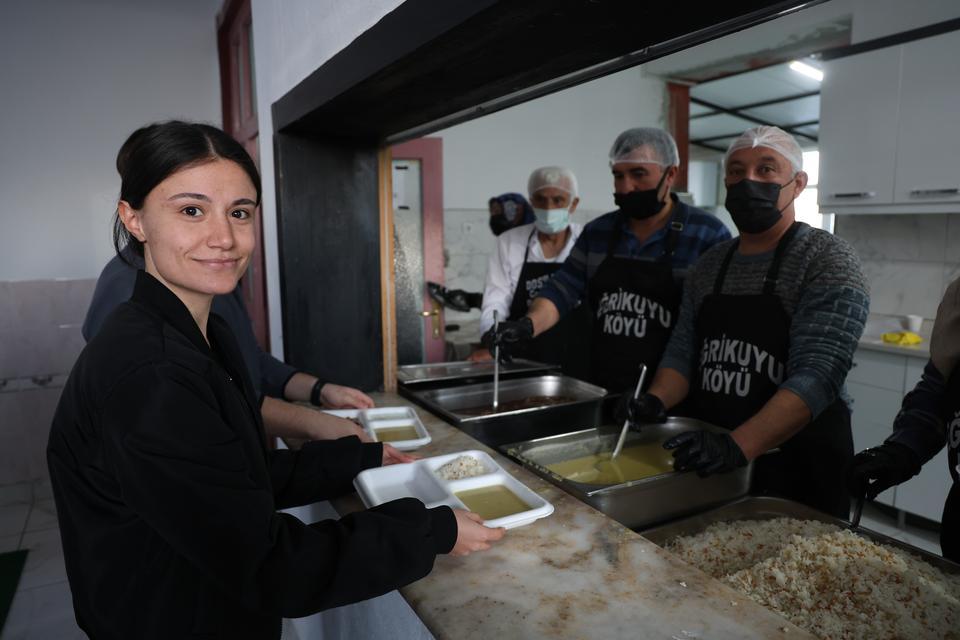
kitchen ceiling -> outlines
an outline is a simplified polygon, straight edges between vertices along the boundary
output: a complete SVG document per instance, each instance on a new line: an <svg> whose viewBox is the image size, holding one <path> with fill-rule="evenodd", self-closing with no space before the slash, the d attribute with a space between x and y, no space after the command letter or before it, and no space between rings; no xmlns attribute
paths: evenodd
<svg viewBox="0 0 960 640"><path fill-rule="evenodd" d="M701 83L690 88L690 143L698 147L723 152L732 140L747 128L763 124L775 125L793 133L804 148L816 148L819 129L819 96L820 82L790 69L788 61L759 69L748 71Z"/></svg>

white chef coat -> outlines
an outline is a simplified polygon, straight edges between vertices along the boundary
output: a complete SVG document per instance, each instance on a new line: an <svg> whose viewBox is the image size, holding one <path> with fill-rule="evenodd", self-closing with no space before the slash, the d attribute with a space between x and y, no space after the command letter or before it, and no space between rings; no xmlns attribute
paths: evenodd
<svg viewBox="0 0 960 640"><path fill-rule="evenodd" d="M545 258L537 233L532 233L535 225L532 223L511 229L498 236L495 249L489 260L481 313L480 328L482 335L493 326L493 311L497 311L500 320L507 320L524 262L524 256L529 246L527 261L534 263L561 263L566 260L584 226L576 223L570 223L571 232L567 242L559 254L552 258Z"/></svg>

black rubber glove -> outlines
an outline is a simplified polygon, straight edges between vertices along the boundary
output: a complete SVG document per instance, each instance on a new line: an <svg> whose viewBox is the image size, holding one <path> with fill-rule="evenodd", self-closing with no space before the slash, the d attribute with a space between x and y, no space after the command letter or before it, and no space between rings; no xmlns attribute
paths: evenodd
<svg viewBox="0 0 960 640"><path fill-rule="evenodd" d="M855 456L847 473L847 486L854 498L865 494L868 499L872 500L880 493L911 478L919 473L922 465L919 456L905 445L889 441L877 447L866 449Z"/></svg>
<svg viewBox="0 0 960 640"><path fill-rule="evenodd" d="M468 297L475 294L469 294L465 291L460 289L451 290L447 289L446 292L446 304L452 309L463 312L468 312L472 306Z"/></svg>
<svg viewBox="0 0 960 640"><path fill-rule="evenodd" d="M465 303L468 307L480 309L482 308L483 298L483 293L476 293L464 292L464 297Z"/></svg>
<svg viewBox="0 0 960 640"><path fill-rule="evenodd" d="M482 345L493 354L496 347L500 346L500 362L511 362L512 358L509 352L510 347L518 343L532 339L533 335L533 323L529 317L525 316L518 321L502 321L494 328L489 329L481 338Z"/></svg>
<svg viewBox="0 0 960 640"><path fill-rule="evenodd" d="M622 425L624 421L629 421L629 427L638 431L644 423L664 423L667 418L665 406L657 396L647 393L642 393L638 398L634 399L632 393L626 391L619 399L614 411L614 417L616 425Z"/></svg>
<svg viewBox="0 0 960 640"><path fill-rule="evenodd" d="M715 474L727 472L746 465L747 461L742 451L729 433L719 433L708 431L689 431L678 434L664 442L663 447L668 450L674 450L674 470L679 471L695 470L701 478Z"/></svg>

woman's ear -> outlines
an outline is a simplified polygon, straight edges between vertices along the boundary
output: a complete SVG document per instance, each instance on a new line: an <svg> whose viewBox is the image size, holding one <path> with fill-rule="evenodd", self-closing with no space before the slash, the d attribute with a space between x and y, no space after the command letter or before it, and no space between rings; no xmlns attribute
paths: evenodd
<svg viewBox="0 0 960 640"><path fill-rule="evenodd" d="M118 215L125 227L132 236L142 243L147 241L143 232L140 215L139 211L132 208L128 202L121 200L118 203Z"/></svg>

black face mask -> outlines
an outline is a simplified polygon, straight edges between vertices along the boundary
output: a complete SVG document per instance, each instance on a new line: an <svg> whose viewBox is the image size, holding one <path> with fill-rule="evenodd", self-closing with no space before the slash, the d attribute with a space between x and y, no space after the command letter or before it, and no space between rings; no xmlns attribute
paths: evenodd
<svg viewBox="0 0 960 640"><path fill-rule="evenodd" d="M780 192L789 182L783 186L775 183L744 179L727 187L725 206L729 212L735 224L741 233L761 233L775 226L782 216L782 209L777 209L777 203Z"/></svg>
<svg viewBox="0 0 960 640"><path fill-rule="evenodd" d="M504 214L495 214L490 216L489 221L489 225L492 232L495 236L498 236L507 230L513 227L513 222L507 219Z"/></svg>
<svg viewBox="0 0 960 640"><path fill-rule="evenodd" d="M659 199L658 194L667 174L666 169L655 188L646 190L629 192L624 194L614 192L614 201L618 208L628 217L639 220L650 218L660 212L665 205L665 200Z"/></svg>

